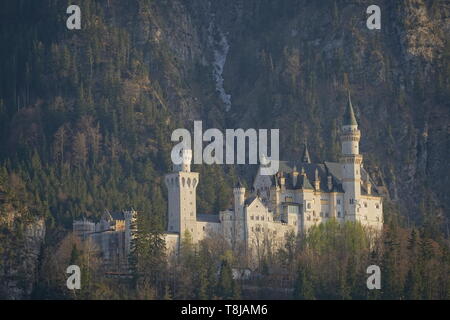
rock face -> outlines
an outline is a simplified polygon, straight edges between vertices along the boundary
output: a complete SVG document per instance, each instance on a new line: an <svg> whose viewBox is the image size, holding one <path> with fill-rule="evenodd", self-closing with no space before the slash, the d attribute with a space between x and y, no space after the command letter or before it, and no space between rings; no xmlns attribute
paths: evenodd
<svg viewBox="0 0 450 320"><path fill-rule="evenodd" d="M369 30L366 26L366 8L374 3L367 1L350 2L346 1L273 1L239 0L214 2L195 0L184 2L173 1L175 10L165 21L162 29L155 30L150 38L158 38L158 44L167 43L178 64L181 76L195 91L187 89L186 94L173 99L168 107L189 125L193 117L200 117L211 126L232 127L280 128L282 158L294 158L299 156L303 137L308 138L314 160L334 159L337 154L337 129L342 118L347 87L351 90L362 132L361 149L365 156L365 166L386 186L390 198L399 203L405 214L416 217L419 204L432 203L437 215L449 212L448 181L448 136L450 84L449 50L450 5L443 1L408 0L404 1L379 1L382 18L382 30ZM163 5L152 8L156 15ZM200 72L200 78L193 78L192 73Z"/></svg>

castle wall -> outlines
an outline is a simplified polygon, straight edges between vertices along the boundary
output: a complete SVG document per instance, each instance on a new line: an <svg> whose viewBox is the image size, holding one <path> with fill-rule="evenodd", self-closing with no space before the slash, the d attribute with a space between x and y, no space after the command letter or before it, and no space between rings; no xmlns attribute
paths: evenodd
<svg viewBox="0 0 450 320"><path fill-rule="evenodd" d="M222 229L222 225L221 223L211 222L201 221L197 221L196 224L196 232L197 232L196 236L197 242L202 240L209 236L216 234L220 235L221 234L223 233Z"/></svg>
<svg viewBox="0 0 450 320"><path fill-rule="evenodd" d="M180 235L176 233L166 233L163 235L164 237L165 242L166 246L166 251L168 255L176 254L178 252L180 244Z"/></svg>

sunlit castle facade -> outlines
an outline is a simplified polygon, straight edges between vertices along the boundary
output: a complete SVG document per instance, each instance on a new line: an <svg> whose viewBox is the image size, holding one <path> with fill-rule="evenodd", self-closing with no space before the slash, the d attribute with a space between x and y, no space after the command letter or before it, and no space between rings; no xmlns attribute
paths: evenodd
<svg viewBox="0 0 450 320"><path fill-rule="evenodd" d="M358 221L370 232L378 233L383 227L382 198L370 177L362 165L363 158L359 151L360 132L349 96L341 133L342 152L340 162L311 163L307 143L300 161L280 161L278 174L272 175L261 175L259 170L254 180L253 192L246 194L246 190L239 181L233 189L234 200L233 207L218 214L198 214L196 208L196 189L199 183L199 174L190 170L192 150L183 150L183 161L181 165L175 165L173 171L165 176L165 183L168 189L168 229L165 237L167 248L176 251L180 244L180 239L188 232L195 244L206 237L221 236L233 246L253 250L269 246L277 246L283 243L287 232L296 234L307 232L313 225L333 219L340 222L351 221Z"/></svg>
<svg viewBox="0 0 450 320"><path fill-rule="evenodd" d="M382 198L375 184L362 166L363 159L359 151L360 132L349 96L341 132L341 162L312 163L306 142L302 157L296 161L279 161L279 172L273 175L261 175L259 170L254 180L252 192L247 192L239 180L233 189L233 207L217 214L201 214L196 211L196 189L199 183L199 173L191 171L192 150L183 150L182 164L173 166L173 171L165 176L165 181L168 191L168 230L164 233L167 249L176 253L184 236L188 233L195 244L207 237L220 237L226 241L235 249L251 253L262 253L271 248L276 248L284 243L286 234L290 232L295 235L307 232L312 226L333 219L342 223L346 221L359 221L370 233L377 234L383 227ZM107 211L98 224L87 220L74 221L73 228L76 235L83 239L92 239L99 248L105 260L115 266L121 260L125 268L133 235L132 228L136 215L136 211L125 211L121 213L110 215Z"/></svg>

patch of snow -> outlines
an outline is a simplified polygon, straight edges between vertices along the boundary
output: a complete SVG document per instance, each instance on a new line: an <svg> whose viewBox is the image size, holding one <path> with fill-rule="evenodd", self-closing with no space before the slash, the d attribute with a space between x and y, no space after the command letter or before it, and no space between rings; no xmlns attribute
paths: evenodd
<svg viewBox="0 0 450 320"><path fill-rule="evenodd" d="M209 29L209 42L213 49L213 54L214 58L213 63L213 75L215 82L216 86L216 90L225 106L225 110L228 111L231 109L231 95L226 93L224 86L223 70L230 47L227 40L226 36L220 30L216 29L216 33L217 37L214 37L214 27L211 22Z"/></svg>

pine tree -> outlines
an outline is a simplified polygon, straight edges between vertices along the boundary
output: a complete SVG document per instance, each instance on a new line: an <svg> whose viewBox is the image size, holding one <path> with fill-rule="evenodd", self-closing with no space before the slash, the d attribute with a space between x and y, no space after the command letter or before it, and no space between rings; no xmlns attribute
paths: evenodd
<svg viewBox="0 0 450 320"><path fill-rule="evenodd" d="M315 299L315 295L313 285L311 278L312 274L309 269L304 263L300 263L297 272L297 279L295 283L294 292L294 299L305 300L311 300Z"/></svg>
<svg viewBox="0 0 450 320"><path fill-rule="evenodd" d="M235 281L234 282L231 265L227 259L223 259L221 264L218 283L217 290L217 296L227 300L235 298L236 293L237 293Z"/></svg>

